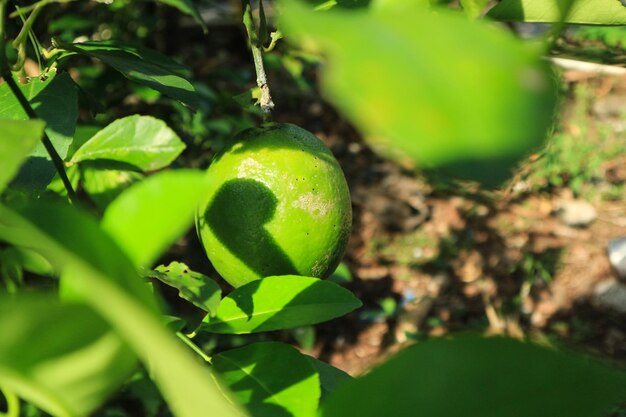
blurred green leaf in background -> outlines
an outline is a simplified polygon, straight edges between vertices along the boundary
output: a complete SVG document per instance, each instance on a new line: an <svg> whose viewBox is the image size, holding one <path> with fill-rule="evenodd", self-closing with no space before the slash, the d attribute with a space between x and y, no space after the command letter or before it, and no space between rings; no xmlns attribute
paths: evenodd
<svg viewBox="0 0 626 417"><path fill-rule="evenodd" d="M287 35L299 40L304 47L320 49L329 60L323 68L322 86L329 100L382 152L388 155L408 156L422 167L442 167L452 173L494 185L509 176L513 163L542 142L551 124L556 101L555 84L546 65L541 62L539 51L529 47L508 33L484 22L470 21L460 14L437 8L432 9L413 3L401 7L383 2L380 6L361 11L345 11L337 8L327 11L313 11L292 0L285 0L281 22Z"/></svg>
<svg viewBox="0 0 626 417"><path fill-rule="evenodd" d="M40 141L44 131L45 123L39 120L26 121L6 120L0 120L0 130L3 135L3 139L0 143L0 154L4 160L0 168L0 191L2 191L8 182L15 176L25 159L34 149Z"/></svg>
<svg viewBox="0 0 626 417"><path fill-rule="evenodd" d="M618 0L503 0L488 12L488 16L494 19L506 21L545 22L558 22L563 20L568 23L583 24L616 25L626 25L626 7Z"/></svg>

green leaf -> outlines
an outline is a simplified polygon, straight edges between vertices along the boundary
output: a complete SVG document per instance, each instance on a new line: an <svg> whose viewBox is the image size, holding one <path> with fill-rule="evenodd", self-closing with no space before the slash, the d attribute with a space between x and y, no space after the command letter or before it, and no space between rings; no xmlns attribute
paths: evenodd
<svg viewBox="0 0 626 417"><path fill-rule="evenodd" d="M75 84L67 73L58 74L55 70L51 70L45 79L39 78L30 78L27 83L23 84L16 80L21 91L29 101L35 112L46 124L45 131L62 159L66 155L74 134L78 114L77 93ZM10 89L7 83L2 83L0 87L0 102L4 104L0 108L0 118L16 120L29 120L28 116ZM49 158L47 152L41 144L36 149L32 156Z"/></svg>
<svg viewBox="0 0 626 417"><path fill-rule="evenodd" d="M425 167L443 167L467 177L488 180L507 173L514 162L543 140L547 127L551 125L555 102L555 86L539 54L505 31L480 21L470 21L460 14L441 10L433 11L417 6L398 9L390 7L374 8L361 12L347 12L337 8L323 12L311 12L296 2L284 0L282 27L287 34L325 52L329 60L323 74L323 89L329 100L384 154L410 158Z"/></svg>
<svg viewBox="0 0 626 417"><path fill-rule="evenodd" d="M327 10L335 6L348 9L355 8L361 8L366 7L370 4L370 0L307 0L308 3L316 6L316 10Z"/></svg>
<svg viewBox="0 0 626 417"><path fill-rule="evenodd" d="M264 342L249 345L244 347L223 352L213 357L213 367L225 383L233 392L238 400L247 407L252 417L315 417L320 394L320 385L319 378L306 356L302 354L292 346L275 342Z"/></svg>
<svg viewBox="0 0 626 417"><path fill-rule="evenodd" d="M345 314L361 306L361 302L349 291L331 282L309 277L287 275L269 277L251 282L236 289L221 301L215 318L208 319L201 329L211 332L240 334L285 329L327 321Z"/></svg>
<svg viewBox="0 0 626 417"><path fill-rule="evenodd" d="M503 0L488 12L487 16L497 20L536 22L561 22L565 17L565 22L579 24L616 25L626 25L626 7L618 0L596 0L592 1L584 0ZM572 2L571 9L567 16L563 16Z"/></svg>
<svg viewBox="0 0 626 417"><path fill-rule="evenodd" d="M63 14L49 23L47 28L49 33L56 33L66 31L85 31L92 30L95 25L97 25L97 21L92 17L71 15L69 14Z"/></svg>
<svg viewBox="0 0 626 417"><path fill-rule="evenodd" d="M104 234L95 218L72 206L52 203L42 200L10 208L0 205L0 238L19 247L27 248L38 252L48 259L57 270L62 270L66 265L78 263L103 275L110 277L119 285L154 311L157 311L155 299L147 290L134 265L108 235Z"/></svg>
<svg viewBox="0 0 626 417"><path fill-rule="evenodd" d="M103 210L123 192L123 191L136 182L144 178L144 174L133 171L109 169L86 166L81 168L82 180L82 185L92 201L101 209Z"/></svg>
<svg viewBox="0 0 626 417"><path fill-rule="evenodd" d="M181 75L186 75L190 73L190 69L186 66L166 55L158 51L133 43L127 43L115 40L90 41L79 43L67 44L61 41L55 39L54 42L65 49L76 48L76 53L91 54L95 54L92 56L99 59L98 53L106 54L111 53L114 57L116 52L122 52L123 54L132 56L132 60L138 60L146 62L146 63L164 68L169 71Z"/></svg>
<svg viewBox="0 0 626 417"><path fill-rule="evenodd" d="M352 275L349 269L346 264L342 262L337 267L328 279L330 281L336 283L340 285L348 283L353 281Z"/></svg>
<svg viewBox="0 0 626 417"><path fill-rule="evenodd" d="M39 142L43 134L45 123L39 120L24 121L6 120L0 120L0 132L2 132L3 137L0 143L0 154L2 157L2 164L0 164L0 192L4 189L7 184L15 175L18 171L24 160L33 150Z"/></svg>
<svg viewBox="0 0 626 417"><path fill-rule="evenodd" d="M160 172L130 187L108 206L102 221L102 228L112 236L131 258L136 266L150 267L164 251L187 231L192 224L198 202L205 196L208 183L207 178L203 172L186 170Z"/></svg>
<svg viewBox="0 0 626 417"><path fill-rule="evenodd" d="M75 152L70 162L77 163L85 161L102 160L118 162L122 167L144 171L149 171L159 169L168 165L185 149L185 145L176 134L161 120L148 116L133 115L116 120L98 132Z"/></svg>
<svg viewBox="0 0 626 417"><path fill-rule="evenodd" d="M24 248L18 248L12 246L0 251L0 265L4 260L9 260L20 266L20 268L38 275L45 276L54 276L55 272L54 269L48 260L38 253L34 251Z"/></svg>
<svg viewBox="0 0 626 417"><path fill-rule="evenodd" d="M209 31L199 12L191 0L157 0L162 3L176 8L182 12L189 15L193 17L196 22L201 26L205 34Z"/></svg>
<svg viewBox="0 0 626 417"><path fill-rule="evenodd" d="M110 329L106 322L90 308L82 305L63 305L53 296L20 295L14 298L0 298L0 356L0 386L11 389L22 397L55 416L81 416L90 414L127 379L136 367L136 360L133 354Z"/></svg>
<svg viewBox="0 0 626 417"><path fill-rule="evenodd" d="M185 320L179 317L173 316L163 315L162 318L163 323L165 324L167 328L174 332L179 332L183 330L187 324Z"/></svg>
<svg viewBox="0 0 626 417"><path fill-rule="evenodd" d="M145 300L139 290L145 294L147 290L134 268L121 252L99 228L96 222L78 211L74 207L40 202L33 206L24 207L17 212L0 205L0 238L15 245L29 247L47 255L50 260L64 267L64 279L69 280L76 296L88 304L110 323L150 370L151 374L176 417L197 417L199 410L210 410L221 417L239 417L243 415L217 384L209 370L200 364L187 348L166 330L152 307L154 300Z"/></svg>
<svg viewBox="0 0 626 417"><path fill-rule="evenodd" d="M57 172L53 178L48 184L45 189L45 191L49 191L58 195L62 197L67 198L67 190L65 186ZM69 167L65 166L65 172L74 190L78 188L80 180L80 173L77 166L71 166Z"/></svg>
<svg viewBox="0 0 626 417"><path fill-rule="evenodd" d="M353 378L347 373L331 365L310 356L307 356L307 358L319 376L321 389L321 401L325 401L331 393L335 392L338 387L342 384L352 380Z"/></svg>
<svg viewBox="0 0 626 417"><path fill-rule="evenodd" d="M68 150L67 154L67 158L70 159L79 148L93 136L103 127L95 125L77 125L74 135L74 138Z"/></svg>
<svg viewBox="0 0 626 417"><path fill-rule="evenodd" d="M156 270L148 273L168 285L178 289L180 297L189 301L212 316L216 315L218 306L221 298L221 290L218 284L207 276L197 272L191 271L187 265L177 262L171 262L168 266L161 265L154 269Z"/></svg>
<svg viewBox="0 0 626 417"><path fill-rule="evenodd" d="M478 18L486 7L490 0L461 0L461 4L466 14L471 18Z"/></svg>
<svg viewBox="0 0 626 417"><path fill-rule="evenodd" d="M73 52L89 56L100 60L114 68L129 79L152 88L170 97L180 101L192 107L197 107L199 103L199 96L192 84L179 73L188 69L185 67L157 51L137 45L128 44L117 41L91 41L71 44L55 40L55 44L60 48Z"/></svg>
<svg viewBox="0 0 626 417"><path fill-rule="evenodd" d="M339 7L348 8L361 8L369 6L371 0L336 0L336 2Z"/></svg>
<svg viewBox="0 0 626 417"><path fill-rule="evenodd" d="M75 84L67 73L58 73L54 70L50 70L46 79L36 78L30 79L28 83L22 84L17 80L19 88L29 101L38 117L46 123L45 131L62 160L66 155L73 137L78 116L78 98ZM46 150L42 143L39 143L31 154L31 158L25 162L14 184L18 187L33 190L43 190L53 177L56 171ZM7 83L2 83L0 87L0 119L20 120L24 121L29 119L27 115L10 89Z"/></svg>
<svg viewBox="0 0 626 417"><path fill-rule="evenodd" d="M326 402L322 415L326 417L378 417L382 416L413 417L418 413L423 416L540 417L566 416L571 417L600 417L613 404L626 396L626 373L603 366L584 357L548 349L510 339L466 337L455 340L435 340L412 346L363 377L342 385Z"/></svg>
<svg viewBox="0 0 626 417"><path fill-rule="evenodd" d="M310 325L306 326L302 326L292 329L290 333L295 340L300 349L307 351L310 351L314 349L316 340L316 331L314 325Z"/></svg>

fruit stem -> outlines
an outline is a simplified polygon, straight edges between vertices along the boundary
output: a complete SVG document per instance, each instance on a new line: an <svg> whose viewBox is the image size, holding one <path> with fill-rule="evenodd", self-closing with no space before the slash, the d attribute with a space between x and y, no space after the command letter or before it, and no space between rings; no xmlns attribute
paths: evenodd
<svg viewBox="0 0 626 417"><path fill-rule="evenodd" d="M261 96L259 100L259 104L263 112L266 121L271 118L271 112L274 106L267 81L267 77L265 72L262 54L262 45L257 36L252 14L250 2L249 0L242 0L243 18L243 22L247 33L249 45L251 49L257 78L257 84L261 91Z"/></svg>

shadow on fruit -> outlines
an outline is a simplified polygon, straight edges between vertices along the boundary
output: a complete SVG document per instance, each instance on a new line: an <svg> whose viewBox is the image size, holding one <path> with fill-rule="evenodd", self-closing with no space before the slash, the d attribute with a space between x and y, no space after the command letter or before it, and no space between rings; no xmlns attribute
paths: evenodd
<svg viewBox="0 0 626 417"><path fill-rule="evenodd" d="M271 221L276 211L277 199L271 190L259 181L248 179L234 179L224 183L215 196L204 215L207 223L217 238L229 251L258 276L263 277L274 275L298 274L297 269L285 253L276 242L271 234L266 230L265 225Z"/></svg>

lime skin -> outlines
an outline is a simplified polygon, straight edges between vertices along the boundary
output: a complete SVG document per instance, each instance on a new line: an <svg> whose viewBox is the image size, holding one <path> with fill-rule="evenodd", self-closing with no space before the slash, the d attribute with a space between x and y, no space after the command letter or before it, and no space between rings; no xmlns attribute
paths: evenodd
<svg viewBox="0 0 626 417"><path fill-rule="evenodd" d="M206 197L200 205L196 218L197 231L209 259L220 275L235 288L268 275L300 275L324 278L331 274L339 263L345 251L350 233L352 218L351 200L347 184L339 164L325 144L311 133L293 124L274 124L259 128L248 129L231 140L215 157L207 171L211 185Z"/></svg>

